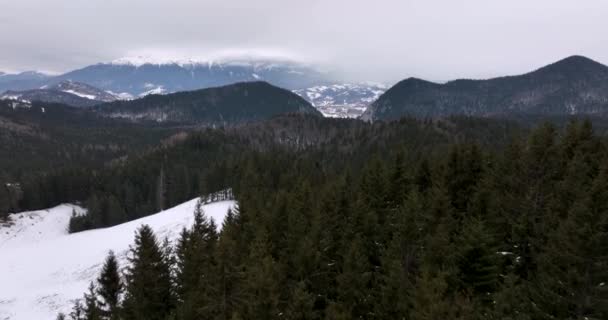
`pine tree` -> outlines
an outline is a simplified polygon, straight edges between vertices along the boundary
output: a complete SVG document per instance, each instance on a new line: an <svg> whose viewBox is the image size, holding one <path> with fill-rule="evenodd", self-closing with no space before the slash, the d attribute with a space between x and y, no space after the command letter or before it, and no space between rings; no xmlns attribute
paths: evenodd
<svg viewBox="0 0 608 320"><path fill-rule="evenodd" d="M158 243L152 229L148 226L144 224L137 232L135 238L135 244L131 250L130 265L127 271L127 277L125 298L123 306L125 318L137 320L160 320L165 318L171 311L175 304L174 300L171 275L168 259Z"/></svg>
<svg viewBox="0 0 608 320"><path fill-rule="evenodd" d="M101 299L100 304L100 310L104 319L118 319L120 298L123 290L123 286L121 280L118 263L114 254L111 250L105 261L100 275L97 280L98 284L97 293Z"/></svg>
<svg viewBox="0 0 608 320"><path fill-rule="evenodd" d="M285 319L304 320L308 320L317 319L318 315L314 308L315 297L312 293L308 291L304 282L298 282L291 291L285 313Z"/></svg>
<svg viewBox="0 0 608 320"><path fill-rule="evenodd" d="M538 259L539 263L537 278L534 284L533 299L537 306L540 314L545 317L554 316L565 318L582 319L602 319L608 317L608 290L604 287L608 280L608 170L603 169L601 173L595 180L587 196L577 200L572 206L567 215L560 223L558 227L549 234L547 244Z"/></svg>
<svg viewBox="0 0 608 320"><path fill-rule="evenodd" d="M165 176L165 171L164 166L161 166L161 168L158 177L156 186L156 193L157 209L158 211L162 211L164 210L166 206L167 188L167 180Z"/></svg>
<svg viewBox="0 0 608 320"><path fill-rule="evenodd" d="M244 318L249 319L279 319L280 285L283 279L282 272L279 264L270 254L268 241L263 230L259 230L254 241L251 246L251 253L248 259L247 266L247 276L245 283L248 298L245 303Z"/></svg>
<svg viewBox="0 0 608 320"><path fill-rule="evenodd" d="M217 242L216 224L204 214L200 199L195 208L194 217L194 224L190 230L184 230L179 240L177 250L177 269L176 273L177 293L181 303L176 311L179 319L202 319L218 313L218 305L215 300L219 292L217 274L217 265L215 257L215 253Z"/></svg>
<svg viewBox="0 0 608 320"><path fill-rule="evenodd" d="M8 215L10 207L10 198L8 192L8 190L3 183L0 182L0 221L5 221L8 217Z"/></svg>
<svg viewBox="0 0 608 320"><path fill-rule="evenodd" d="M413 320L427 320L454 319L458 319L458 307L450 297L448 289L448 285L445 279L445 274L441 272L437 273L431 273L428 269L423 269L417 281L417 287L415 291L410 317Z"/></svg>
<svg viewBox="0 0 608 320"><path fill-rule="evenodd" d="M423 208L418 191L414 189L408 195L403 207L399 208L391 222L394 227L391 231L392 237L381 257L381 271L378 276L380 300L375 305L375 315L381 318L392 319L402 319L407 318L411 308L411 299L420 262L420 257L422 250L424 226L422 217L423 213Z"/></svg>
<svg viewBox="0 0 608 320"><path fill-rule="evenodd" d="M127 220L125 211L121 206L118 200L115 196L110 196L106 202L106 207L108 220L107 222L109 226L112 226L123 222Z"/></svg>
<svg viewBox="0 0 608 320"><path fill-rule="evenodd" d="M457 239L455 248L456 254L455 262L458 268L458 276L461 287L461 291L469 291L478 296L488 305L492 303L492 295L497 288L499 277L498 255L492 237L481 220L474 217L470 217L465 220L463 228Z"/></svg>
<svg viewBox="0 0 608 320"><path fill-rule="evenodd" d="M88 293L85 293L84 298L84 305L83 312L85 320L100 320L102 319L96 294L96 290L95 285L91 283L88 290Z"/></svg>
<svg viewBox="0 0 608 320"><path fill-rule="evenodd" d="M218 313L215 318L219 320L228 320L238 313L237 308L238 304L244 300L243 283L244 273L242 267L244 257L243 252L245 251L239 243L240 236L242 235L240 228L240 218L238 210L229 209L222 226L222 232L219 239L216 253L218 278L218 286L219 292L217 296L219 307Z"/></svg>
<svg viewBox="0 0 608 320"><path fill-rule="evenodd" d="M87 320L85 317L84 312L84 308L80 300L77 300L74 305L72 310L69 315L71 320Z"/></svg>
<svg viewBox="0 0 608 320"><path fill-rule="evenodd" d="M423 159L418 166L415 173L414 182L415 186L417 187L419 192L423 193L432 187L432 176L428 159Z"/></svg>
<svg viewBox="0 0 608 320"><path fill-rule="evenodd" d="M479 148L475 145L469 145L465 146L457 146L449 154L445 173L444 182L448 196L454 208L459 212L463 212L467 210L472 195L476 190L479 182L482 176L483 169L482 156Z"/></svg>
<svg viewBox="0 0 608 320"><path fill-rule="evenodd" d="M495 300L493 308L491 312L491 319L510 320L531 320L532 318L533 310L531 301L526 283L522 281L517 275L509 274L505 276L504 282L499 290L494 296Z"/></svg>
<svg viewBox="0 0 608 320"><path fill-rule="evenodd" d="M404 202L408 193L410 186L410 181L407 173L405 167L405 159L403 152L398 152L395 158L394 163L391 169L389 187L389 201L393 207L397 207Z"/></svg>
<svg viewBox="0 0 608 320"><path fill-rule="evenodd" d="M373 306L372 301L368 298L371 294L369 289L373 276L372 268L365 252L365 247L362 239L356 237L345 250L344 257L343 268L342 273L337 276L337 294L338 292L337 302L344 315L354 318L367 317L372 310Z"/></svg>

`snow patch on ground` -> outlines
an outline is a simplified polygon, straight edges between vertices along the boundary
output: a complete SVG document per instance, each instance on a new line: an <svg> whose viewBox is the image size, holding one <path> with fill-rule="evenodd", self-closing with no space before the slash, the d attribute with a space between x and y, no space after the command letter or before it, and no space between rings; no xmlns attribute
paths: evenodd
<svg viewBox="0 0 608 320"><path fill-rule="evenodd" d="M151 226L160 240L164 239L175 240L184 226L188 228L193 222L193 213L198 198L156 214L109 228L92 230L68 235L67 226L72 213L82 214L86 210L74 205L61 205L50 209L12 214L9 224L0 225L0 320L54 320L58 312L68 313L75 299L80 299L91 281L97 277L103 262L109 250L113 250L124 267L129 247L133 241L135 231L144 223ZM219 228L228 210L236 205L234 201L224 201L205 205L204 210L208 217L213 218Z"/></svg>
<svg viewBox="0 0 608 320"><path fill-rule="evenodd" d="M164 86L158 86L158 87L151 89L140 94L139 93L139 97L142 97L153 94L164 94L168 92L162 87Z"/></svg>
<svg viewBox="0 0 608 320"><path fill-rule="evenodd" d="M131 94L127 92L124 92L116 93L110 90L106 90L107 93L112 95L116 97L120 100L133 100L135 97Z"/></svg>
<svg viewBox="0 0 608 320"><path fill-rule="evenodd" d="M63 90L63 92L64 92L76 95L77 96L91 100L96 100L97 98L97 96L83 93L73 90Z"/></svg>

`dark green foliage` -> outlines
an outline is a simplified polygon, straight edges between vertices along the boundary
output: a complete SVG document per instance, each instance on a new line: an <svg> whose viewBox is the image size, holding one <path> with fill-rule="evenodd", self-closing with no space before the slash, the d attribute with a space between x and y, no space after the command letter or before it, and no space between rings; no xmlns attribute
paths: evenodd
<svg viewBox="0 0 608 320"><path fill-rule="evenodd" d="M200 201L196 207L194 215L194 224L190 230L183 230L176 249L176 281L179 304L176 310L176 319L206 319L220 312L217 297L221 292L218 276L218 267L215 256L217 247L217 235L215 223L207 217L203 211Z"/></svg>
<svg viewBox="0 0 608 320"><path fill-rule="evenodd" d="M117 113L130 116L137 119L156 121L159 115L163 115L165 121L180 123L214 124L219 125L258 120L272 117L280 114L301 112L322 116L319 112L308 102L294 93L274 86L266 82L243 82L220 87L163 95L150 95L140 99L129 101L117 101L96 107L99 113L110 115Z"/></svg>
<svg viewBox="0 0 608 320"><path fill-rule="evenodd" d="M96 292L99 297L99 310L104 319L118 319L119 313L120 312L119 305L123 289L123 285L119 271L118 263L114 254L111 250L105 261L100 275L97 280L98 283L98 287Z"/></svg>
<svg viewBox="0 0 608 320"><path fill-rule="evenodd" d="M588 122L573 122L563 131L549 123L495 147L465 135L453 140L434 131L438 126L447 131L451 127L442 121L363 124L338 122L324 127L323 121L289 117L276 119L272 130L258 124L218 132L211 130L127 163L121 168L112 168L90 196L89 211L114 196L129 219L156 210L159 172L164 171L167 205L198 193L182 191L197 183L204 192L232 189L239 205L227 215L219 234L198 205L193 227L185 230L172 248L173 257L160 247L146 226L138 232L129 270L122 316L126 319L315 319L603 319L608 317L608 170L605 139L596 136ZM281 134L283 120L303 131ZM205 199L223 200L231 195L227 190ZM421 140L411 143L399 137L407 132ZM310 140L311 145L279 142ZM105 217L101 210L89 220ZM328 135L314 134L314 128ZM184 176L198 176L189 182ZM343 132L331 131L335 125ZM408 132L412 125L421 126Z"/></svg>
<svg viewBox="0 0 608 320"><path fill-rule="evenodd" d="M461 79L441 84L414 78L409 78L401 81L389 89L366 110L366 116L370 119L379 120L398 119L404 116L429 117L443 117L453 115L469 115L481 117L502 116L520 117L524 118L534 114L546 117L553 115L568 115L572 113L572 106L576 106L575 113L591 115L601 113L605 115L608 110L606 101L608 89L605 80L608 76L608 67L585 57L572 56L537 70L521 75L482 80ZM525 97L535 96L533 99L521 99Z"/></svg>
<svg viewBox="0 0 608 320"><path fill-rule="evenodd" d="M92 112L59 104L34 102L30 105L13 107L13 101L4 100L0 102L0 116L3 120L0 124L0 181L11 183L19 181L25 187L24 182L40 175L56 175L64 171L73 172L75 167L86 168L86 174L79 175L79 181L85 181L90 178L94 170L108 162L135 152L141 152L158 144L162 140L180 131L179 129L153 124L140 125L112 119L104 119ZM39 208L48 207L47 203L31 202L27 204ZM47 188L51 195L41 195L44 199L63 189ZM87 192L74 185L73 193ZM59 183L69 183L62 179ZM70 183L77 180L71 178Z"/></svg>
<svg viewBox="0 0 608 320"><path fill-rule="evenodd" d="M126 278L125 297L123 305L123 313L125 318L137 320L143 320L164 319L169 315L175 304L175 298L173 292L170 268L169 262L169 258L159 245L154 234L149 226L144 225L137 232L135 238L135 243L131 251L130 264L128 269Z"/></svg>
<svg viewBox="0 0 608 320"><path fill-rule="evenodd" d="M3 221L7 219L10 208L10 201L9 192L6 186L0 185L0 221Z"/></svg>
<svg viewBox="0 0 608 320"><path fill-rule="evenodd" d="M99 309L99 305L97 300L96 289L92 282L89 287L88 293L85 293L84 298L84 303L83 312L85 320L101 320L101 310Z"/></svg>

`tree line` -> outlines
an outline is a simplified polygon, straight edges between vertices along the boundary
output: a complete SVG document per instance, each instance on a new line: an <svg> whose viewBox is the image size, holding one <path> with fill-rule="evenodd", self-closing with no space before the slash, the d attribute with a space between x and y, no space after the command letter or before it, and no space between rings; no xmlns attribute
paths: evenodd
<svg viewBox="0 0 608 320"><path fill-rule="evenodd" d="M195 224L173 244L156 239L148 226L139 230L124 273L113 287L122 288L113 307L105 304L106 298L99 291L101 280L91 288L80 308L84 313L73 312L72 319L492 319L608 319L608 167L606 142L594 134L590 122L572 122L562 133L549 123L522 137L516 137L500 149L476 143L453 143L428 153L406 145L393 151L373 152L361 165L323 166L318 152L295 152L252 153L239 164L239 179L232 184L239 207L228 215L219 233L199 208L195 214Z"/></svg>

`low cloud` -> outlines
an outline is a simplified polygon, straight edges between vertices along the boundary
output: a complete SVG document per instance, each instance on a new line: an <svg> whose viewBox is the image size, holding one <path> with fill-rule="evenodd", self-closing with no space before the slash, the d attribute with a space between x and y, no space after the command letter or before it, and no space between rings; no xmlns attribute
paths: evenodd
<svg viewBox="0 0 608 320"><path fill-rule="evenodd" d="M482 78L500 75L521 73L572 54L586 55L601 62L608 62L608 44L604 39L608 24L608 2L599 0L578 1L546 0L528 1L520 0L506 1L466 0L460 1L412 0L331 0L327 1L243 0L21 0L5 1L0 6L0 70L40 70L63 71L125 56L148 55L183 57L257 56L282 57L318 64L341 73L347 80L372 80L391 82L411 75L439 81L457 78Z"/></svg>

